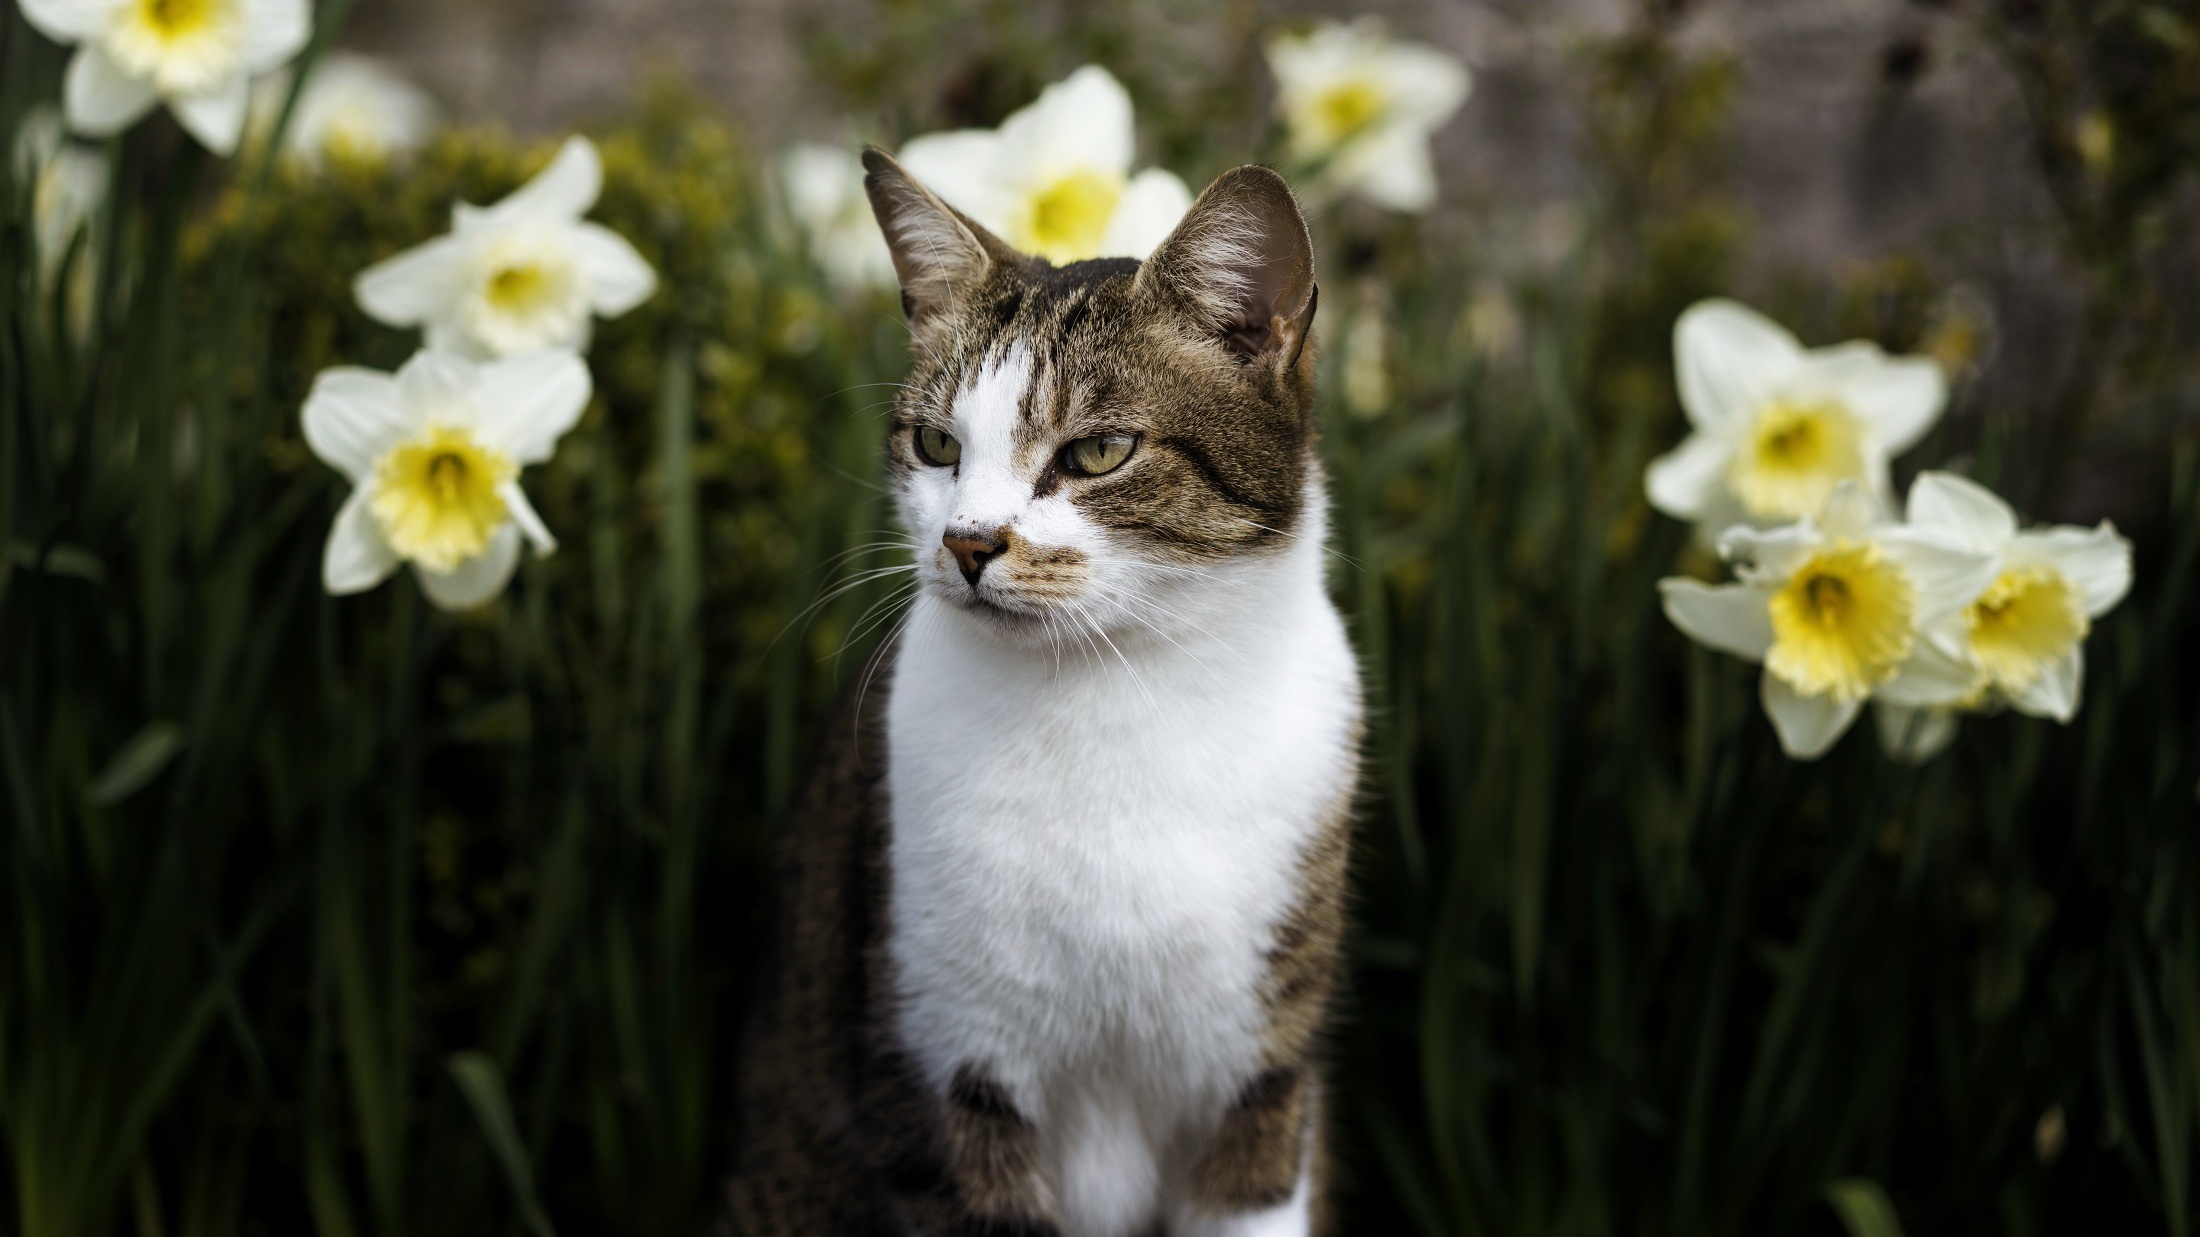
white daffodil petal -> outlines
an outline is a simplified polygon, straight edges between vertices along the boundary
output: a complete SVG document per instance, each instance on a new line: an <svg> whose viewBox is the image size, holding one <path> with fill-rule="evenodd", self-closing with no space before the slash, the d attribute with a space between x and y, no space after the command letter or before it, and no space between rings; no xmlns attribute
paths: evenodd
<svg viewBox="0 0 2200 1237"><path fill-rule="evenodd" d="M1377 205L1408 213L1423 213L1434 205L1439 190L1426 135L1417 129L1399 127L1381 131L1354 145L1338 162L1335 176L1350 183L1355 190Z"/></svg>
<svg viewBox="0 0 2200 1237"><path fill-rule="evenodd" d="M1882 746L1890 758L1907 764L1920 765L1928 762L1947 748L1956 736L1959 720L1955 712L1944 709L1917 709L1881 702L1875 706L1875 720Z"/></svg>
<svg viewBox="0 0 2200 1237"><path fill-rule="evenodd" d="M2054 568L2080 590L2087 617L2099 617L2115 607L2127 594L2132 581L2132 546L2107 520L2092 529L2063 526L2018 535L2009 547L2010 562L2036 563Z"/></svg>
<svg viewBox="0 0 2200 1237"><path fill-rule="evenodd" d="M311 30L311 14L308 0L259 0L244 27L244 60L249 73L261 73L274 69L296 56L306 46Z"/></svg>
<svg viewBox="0 0 2200 1237"><path fill-rule="evenodd" d="M585 222L577 225L573 235L581 270L588 285L590 305L596 314L606 317L619 316L638 306L654 294L658 284L656 273L630 242L612 230L597 224Z"/></svg>
<svg viewBox="0 0 2200 1237"><path fill-rule="evenodd" d="M474 361L451 353L430 349L415 352L397 372L395 380L406 404L421 421L470 426L480 419L484 411L475 397L481 369Z"/></svg>
<svg viewBox="0 0 2200 1237"><path fill-rule="evenodd" d="M1948 385L1938 363L1926 357L1889 357L1870 343L1856 342L1818 350L1807 354L1790 387L1796 397L1808 401L1819 399L1835 402L1875 429L1880 447L1889 455L1900 454L1930 430L1945 406Z"/></svg>
<svg viewBox="0 0 2200 1237"><path fill-rule="evenodd" d="M1803 560L1823 546L1825 538L1808 522L1765 530L1740 525L1727 528L1717 539L1717 549L1721 556L1734 564L1738 576L1745 581L1767 583L1785 580Z"/></svg>
<svg viewBox="0 0 2200 1237"><path fill-rule="evenodd" d="M2083 673L2083 646L2075 646L2042 667L2037 677L2020 689L2008 693L2011 705L2020 712L2065 723L2074 717L2082 697Z"/></svg>
<svg viewBox="0 0 2200 1237"><path fill-rule="evenodd" d="M1993 582L2000 565L1997 557L1949 542L1922 528L1905 527L1886 529L1878 541L1904 567L1916 591L1915 606L1920 623L1964 608L1974 602Z"/></svg>
<svg viewBox="0 0 2200 1237"><path fill-rule="evenodd" d="M1787 755L1795 760L1814 760L1828 751L1854 721L1862 706L1861 700L1841 702L1829 696L1802 696L1783 680L1768 672L1761 677L1760 700Z"/></svg>
<svg viewBox="0 0 2200 1237"><path fill-rule="evenodd" d="M170 100L170 107L180 125L211 152L225 156L234 154L244 129L250 98L249 81L241 74L207 92L176 97Z"/></svg>
<svg viewBox="0 0 2200 1237"><path fill-rule="evenodd" d="M370 512L371 490L363 486L356 488L339 510L324 549L323 586L330 595L340 596L361 592L376 586L395 571L401 560L382 536Z"/></svg>
<svg viewBox="0 0 2200 1237"><path fill-rule="evenodd" d="M1449 120L1470 94L1471 77L1460 61L1436 49L1412 44L1392 44L1386 50L1382 74L1390 92L1391 122L1418 130L1423 136Z"/></svg>
<svg viewBox="0 0 2200 1237"><path fill-rule="evenodd" d="M1912 646L1911 653L1891 679L1876 689L1874 697L1892 705L1916 708L1950 707L1974 695L1980 686L1980 673L1966 661L1950 652L1943 643L1932 639L1917 639Z"/></svg>
<svg viewBox="0 0 2200 1237"><path fill-rule="evenodd" d="M1726 471L1732 459L1732 442L1719 436L1700 432L1691 434L1679 447L1651 462L1644 479L1650 504L1664 514L1683 520L1700 520L1724 488Z"/></svg>
<svg viewBox="0 0 2200 1237"><path fill-rule="evenodd" d="M551 457L556 441L579 420L592 393L588 366L572 353L544 352L510 357L481 366L473 384L473 403L479 411L473 427L483 442L524 465L545 462Z"/></svg>
<svg viewBox="0 0 2200 1237"><path fill-rule="evenodd" d="M1046 184L1069 172L1085 168L1122 179L1131 172L1135 138L1132 102L1126 90L1109 71L1096 65L1087 65L1043 90L1036 101L1006 118L999 127L999 160L992 174L1013 173L1027 183Z"/></svg>
<svg viewBox="0 0 2200 1237"><path fill-rule="evenodd" d="M566 221L577 220L594 206L601 192L602 176L600 157L594 145L587 138L576 135L568 138L550 164L525 185L491 207L470 211L463 217L473 224L500 224L526 218Z"/></svg>
<svg viewBox="0 0 2200 1237"><path fill-rule="evenodd" d="M546 557L555 552L557 542L516 481L510 480L499 485L497 491L516 525L535 549L538 557Z"/></svg>
<svg viewBox="0 0 2200 1237"><path fill-rule="evenodd" d="M481 605L497 596L507 584L517 564L522 537L515 524L506 523L492 536L488 549L446 573L433 572L415 563L415 573L422 590L433 604L446 611L461 611Z"/></svg>
<svg viewBox="0 0 2200 1237"><path fill-rule="evenodd" d="M990 131L964 130L920 136L903 145L897 157L909 174L951 206L995 232L1007 231L1010 196L996 183L994 167L999 146L998 136Z"/></svg>
<svg viewBox="0 0 2200 1237"><path fill-rule="evenodd" d="M58 43L74 43L95 38L105 33L119 4L117 0L19 0L19 7L25 19L35 30Z"/></svg>
<svg viewBox="0 0 2200 1237"><path fill-rule="evenodd" d="M316 379L302 411L304 437L315 454L358 484L373 472L373 463L413 429L418 420L407 406L396 382L387 374L359 368L343 367L323 371Z"/></svg>
<svg viewBox="0 0 2200 1237"><path fill-rule="evenodd" d="M1138 173L1127 185L1099 245L1102 256L1122 256L1144 259L1167 238L1188 211L1193 199L1188 187L1177 175L1164 169L1153 168Z"/></svg>
<svg viewBox="0 0 2200 1237"><path fill-rule="evenodd" d="M1769 319L1731 300L1711 299L1693 305L1676 320L1674 338L1676 369L1683 409L1693 425L1705 427L1737 422L1754 415L1800 365L1804 354L1795 337Z"/></svg>
<svg viewBox="0 0 2200 1237"><path fill-rule="evenodd" d="M1929 471L1918 474L1907 497L1906 518L1912 524L1946 533L1970 547L1985 552L1997 551L2018 533L2015 512L1992 491L1967 478L1945 472Z"/></svg>
<svg viewBox="0 0 2200 1237"><path fill-rule="evenodd" d="M1664 613L1682 632L1703 645L1754 662L1762 661L1775 639L1765 592L1745 585L1712 586L1693 579L1675 577L1658 582Z"/></svg>
<svg viewBox="0 0 2200 1237"><path fill-rule="evenodd" d="M1882 501L1884 487L1864 485L1852 480L1844 480L1836 485L1814 521L1824 535L1832 537L1864 538L1882 519L1886 511Z"/></svg>
<svg viewBox="0 0 2200 1237"><path fill-rule="evenodd" d="M65 108L71 129L89 136L102 137L118 133L137 121L154 107L159 97L151 80L134 76L119 67L102 46L88 43L76 52L67 69L64 87Z"/></svg>
<svg viewBox="0 0 2200 1237"><path fill-rule="evenodd" d="M355 278L355 296L364 313L388 325L401 327L418 325L442 309L455 297L463 266L463 249L456 239L445 235L370 266Z"/></svg>

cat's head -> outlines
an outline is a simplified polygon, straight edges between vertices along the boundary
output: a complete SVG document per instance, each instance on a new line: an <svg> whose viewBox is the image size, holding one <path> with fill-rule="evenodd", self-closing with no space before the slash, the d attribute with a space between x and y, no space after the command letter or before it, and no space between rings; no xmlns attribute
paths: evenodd
<svg viewBox="0 0 2200 1237"><path fill-rule="evenodd" d="M889 448L899 514L916 547L919 587L1005 634L1051 642L1067 633L1150 630L1206 590L1234 587L1248 565L1286 555L1321 536L1313 445L1313 360L1307 343L1316 305L1312 244L1296 200L1278 173L1253 165L1218 177L1150 258L1085 260L1060 267L1018 252L935 196L880 150L865 151L867 193L891 248L914 341L915 364L896 401Z"/></svg>

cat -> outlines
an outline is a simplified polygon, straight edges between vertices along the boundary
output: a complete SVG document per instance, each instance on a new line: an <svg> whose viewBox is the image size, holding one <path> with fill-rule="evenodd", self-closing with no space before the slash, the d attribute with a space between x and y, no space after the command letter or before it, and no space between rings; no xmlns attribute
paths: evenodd
<svg viewBox="0 0 2200 1237"><path fill-rule="evenodd" d="M1336 984L1362 711L1356 660L1323 584L1324 490L1314 447L1314 253L1299 205L1277 172L1247 165L1217 178L1150 258L1051 263L1018 253L871 148L865 186L893 254L916 358L891 417L889 454L898 518L917 547L915 601L865 690L851 691L789 830L777 959L742 1058L740 1147L721 1231L743 1237L1280 1237L1321 1231L1327 1207L1321 1041Z"/></svg>

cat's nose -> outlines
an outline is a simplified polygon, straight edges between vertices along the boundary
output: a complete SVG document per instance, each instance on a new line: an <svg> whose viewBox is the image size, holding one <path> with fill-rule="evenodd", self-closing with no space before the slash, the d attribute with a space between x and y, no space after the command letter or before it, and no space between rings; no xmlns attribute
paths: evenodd
<svg viewBox="0 0 2200 1237"><path fill-rule="evenodd" d="M1005 529L990 533L973 530L948 530L943 536L942 543L955 557L962 575L974 587L987 563L1007 549L1008 537Z"/></svg>

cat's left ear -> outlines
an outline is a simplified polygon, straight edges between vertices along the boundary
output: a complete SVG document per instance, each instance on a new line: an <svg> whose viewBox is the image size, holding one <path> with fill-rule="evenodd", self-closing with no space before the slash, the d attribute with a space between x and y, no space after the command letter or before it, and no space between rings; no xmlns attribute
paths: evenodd
<svg viewBox="0 0 2200 1237"><path fill-rule="evenodd" d="M1272 168L1247 164L1221 175L1203 192L1174 231L1142 266L1137 277L1138 289L1168 296L1245 364L1267 364L1286 371L1298 362L1313 320L1317 301L1312 242L1301 210L1285 179Z"/></svg>

